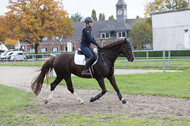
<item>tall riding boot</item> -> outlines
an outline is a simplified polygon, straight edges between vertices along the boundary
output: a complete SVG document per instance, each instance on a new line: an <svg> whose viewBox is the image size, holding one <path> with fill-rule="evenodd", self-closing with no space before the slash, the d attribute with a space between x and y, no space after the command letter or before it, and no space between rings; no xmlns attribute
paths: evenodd
<svg viewBox="0 0 190 126"><path fill-rule="evenodd" d="M94 59L91 58L87 59L87 61L82 72L82 75L90 75L90 74L88 70L93 60Z"/></svg>

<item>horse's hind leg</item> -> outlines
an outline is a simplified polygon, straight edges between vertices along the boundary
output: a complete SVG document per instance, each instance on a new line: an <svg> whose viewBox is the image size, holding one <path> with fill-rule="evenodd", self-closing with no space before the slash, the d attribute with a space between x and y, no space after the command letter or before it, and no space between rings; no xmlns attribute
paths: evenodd
<svg viewBox="0 0 190 126"><path fill-rule="evenodd" d="M93 102L97 100L103 96L106 92L106 87L105 86L104 79L102 78L98 78L100 79L95 79L98 81L100 88L101 86L102 92L95 96L96 97L91 97L90 102Z"/></svg>
<svg viewBox="0 0 190 126"><path fill-rule="evenodd" d="M78 93L74 92L74 90L71 79L71 75L70 75L66 77L64 77L64 78L66 82L68 90L72 93L80 104L83 104L85 102L76 94Z"/></svg>
<svg viewBox="0 0 190 126"><path fill-rule="evenodd" d="M62 76L57 76L55 80L50 84L50 91L51 91L47 99L44 100L45 104L46 103L50 102L53 98L53 94L54 90L59 83L60 83L63 78Z"/></svg>

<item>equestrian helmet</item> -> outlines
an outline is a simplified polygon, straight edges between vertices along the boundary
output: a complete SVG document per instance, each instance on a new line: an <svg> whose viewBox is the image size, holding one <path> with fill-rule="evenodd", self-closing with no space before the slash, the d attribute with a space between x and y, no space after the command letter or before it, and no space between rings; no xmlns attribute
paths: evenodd
<svg viewBox="0 0 190 126"><path fill-rule="evenodd" d="M85 23L93 22L94 20L90 17L86 17L85 19Z"/></svg>

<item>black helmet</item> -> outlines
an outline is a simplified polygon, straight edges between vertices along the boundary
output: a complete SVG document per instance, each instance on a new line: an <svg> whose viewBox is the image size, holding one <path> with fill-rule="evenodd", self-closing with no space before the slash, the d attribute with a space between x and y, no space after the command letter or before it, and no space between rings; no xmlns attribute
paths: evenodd
<svg viewBox="0 0 190 126"><path fill-rule="evenodd" d="M86 17L85 19L85 23L93 22L94 20L90 17Z"/></svg>

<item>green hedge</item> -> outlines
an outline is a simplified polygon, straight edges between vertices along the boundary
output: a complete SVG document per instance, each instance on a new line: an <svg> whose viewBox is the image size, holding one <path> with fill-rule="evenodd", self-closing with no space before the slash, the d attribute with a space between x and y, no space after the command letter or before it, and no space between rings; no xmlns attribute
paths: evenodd
<svg viewBox="0 0 190 126"><path fill-rule="evenodd" d="M170 51L171 56L190 56L190 50L185 50L183 51ZM153 51L149 52L149 57L162 57L163 55L163 51ZM146 52L134 52L135 57L146 57ZM168 56L168 51L165 52L166 56Z"/></svg>

